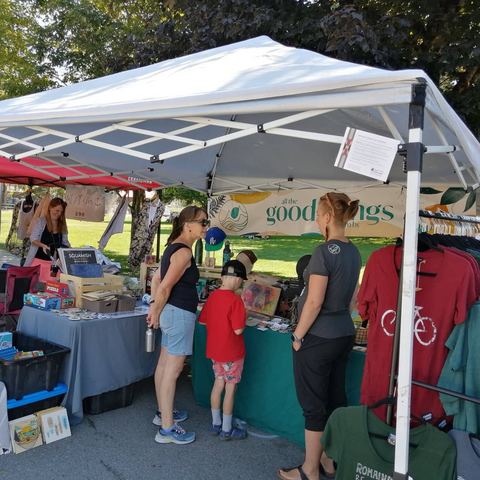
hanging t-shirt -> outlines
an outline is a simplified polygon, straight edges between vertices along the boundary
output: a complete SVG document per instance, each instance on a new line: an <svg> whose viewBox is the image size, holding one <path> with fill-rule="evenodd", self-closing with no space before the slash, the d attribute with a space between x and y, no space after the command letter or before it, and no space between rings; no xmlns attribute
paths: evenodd
<svg viewBox="0 0 480 480"><path fill-rule="evenodd" d="M28 228L33 218L35 211L36 206L36 202L33 202L33 204L29 205L25 203L25 200L23 200L20 205L18 225L17 234L17 238L22 241L26 236Z"/></svg>
<svg viewBox="0 0 480 480"><path fill-rule="evenodd" d="M235 334L235 330L244 328L246 324L246 312L242 299L230 290L226 290L218 289L210 295L199 316L199 323L206 323L207 333L206 357L221 363L233 362L241 359L245 357L245 346L243 336Z"/></svg>
<svg viewBox="0 0 480 480"><path fill-rule="evenodd" d="M447 433L455 442L457 450L457 459L456 463L457 469L457 480L476 480L480 479L480 439L476 438L471 438L469 432L456 430L452 430Z"/></svg>
<svg viewBox="0 0 480 480"><path fill-rule="evenodd" d="M395 429L381 422L366 406L337 408L330 417L321 439L326 455L337 463L336 480L392 480L394 468L394 461L395 449L386 439L390 433L395 433ZM409 457L409 475L415 480L456 480L455 466L456 458L456 452L454 443L447 435L431 425L427 424L410 430L410 444L416 448L410 448ZM373 433L386 437L381 439L368 435Z"/></svg>
<svg viewBox="0 0 480 480"><path fill-rule="evenodd" d="M468 308L474 304L476 299L473 269L467 261L445 249L443 253L433 250L418 253L419 260L425 261L421 265L421 271L438 274L434 277L417 276L417 287L422 289L417 291L414 324L414 345L412 378L436 386L448 353L445 343L453 329L454 325L465 321ZM359 305L359 313L363 320L369 319L368 345L360 401L363 405L370 405L387 396L392 354L397 302L399 277L397 271L400 267L401 259L401 249L390 246L374 252L368 261L358 297ZM446 417L437 392L414 386L412 386L412 412L420 418L427 414L432 414L432 422L437 423ZM380 419L385 420L386 406L375 410Z"/></svg>
<svg viewBox="0 0 480 480"><path fill-rule="evenodd" d="M456 248L444 247L440 247L446 249L451 252L464 258L468 261L474 273L474 277L475 281L472 287L474 287L477 301L480 296L480 268L477 262L472 255Z"/></svg>

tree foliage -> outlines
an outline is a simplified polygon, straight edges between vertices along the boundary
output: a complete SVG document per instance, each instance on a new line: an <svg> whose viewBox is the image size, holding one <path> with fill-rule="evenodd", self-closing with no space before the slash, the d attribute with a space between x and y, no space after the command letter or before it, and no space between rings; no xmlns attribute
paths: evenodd
<svg viewBox="0 0 480 480"><path fill-rule="evenodd" d="M173 187L169 187L162 190L162 203L168 204L175 200L179 201L183 206L196 205L205 208L207 207L207 196L199 192L183 188Z"/></svg>
<svg viewBox="0 0 480 480"><path fill-rule="evenodd" d="M436 82L452 105L476 133L480 132L480 11L477 0L331 0L181 0L165 2L161 0L16 0L0 0L0 96L14 96L76 81L97 77L228 44L265 34L284 44L307 49L340 59L389 69L422 68Z"/></svg>

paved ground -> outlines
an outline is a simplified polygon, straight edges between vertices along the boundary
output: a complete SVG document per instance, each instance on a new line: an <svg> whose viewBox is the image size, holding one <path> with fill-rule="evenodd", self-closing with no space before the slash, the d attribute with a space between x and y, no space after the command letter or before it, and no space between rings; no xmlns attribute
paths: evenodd
<svg viewBox="0 0 480 480"><path fill-rule="evenodd" d="M178 480L251 480L275 479L277 468L295 466L302 463L304 453L301 448L285 439L276 437L248 426L249 436L246 440L225 443L209 435L210 411L195 404L187 366L179 381L177 396L177 407L188 411L189 418L181 425L197 434L197 440L189 445L160 445L154 442L156 428L151 422L156 409L156 402L152 377L136 384L132 406L93 416L86 416L82 424L72 427L72 437L16 455L12 453L0 457L0 480L49 480L64 479L87 480L135 480L139 479ZM0 263L19 264L19 258L0 250Z"/></svg>
<svg viewBox="0 0 480 480"><path fill-rule="evenodd" d="M303 450L287 440L267 434L248 426L250 434L246 440L225 443L209 435L210 411L195 404L189 376L185 371L180 378L177 394L177 407L188 411L189 418L181 425L197 434L197 440L189 445L161 445L154 442L156 427L151 423L156 404L152 377L136 384L132 406L93 416L86 416L82 424L72 427L72 437L16 455L11 454L0 457L0 479L44 480L61 479L90 480L94 479L111 480L150 479L206 480L275 479L277 467L302 464Z"/></svg>

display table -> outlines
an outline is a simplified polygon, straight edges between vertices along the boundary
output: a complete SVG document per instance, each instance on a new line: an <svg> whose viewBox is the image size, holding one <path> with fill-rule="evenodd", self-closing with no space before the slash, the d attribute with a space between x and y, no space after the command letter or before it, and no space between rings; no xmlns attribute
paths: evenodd
<svg viewBox="0 0 480 480"><path fill-rule="evenodd" d="M60 374L59 381L67 385L68 389L62 404L67 410L71 424L79 424L83 418L83 399L124 387L154 374L160 351L158 347L154 353L145 353L145 333L146 329L145 314L127 317L73 321L53 313L26 306L22 309L19 320L18 331L70 348L71 352L65 357ZM160 345L160 334L156 334L157 345Z"/></svg>
<svg viewBox="0 0 480 480"><path fill-rule="evenodd" d="M304 419L296 395L293 376L292 349L290 335L271 331L260 331L253 327L246 327L244 333L246 355L243 375L236 394L235 401L234 415L251 425L289 440L304 447ZM214 379L211 360L206 358L206 327L197 323L195 330L194 351L192 357L192 381L195 399L198 405L210 408L210 394ZM347 368L346 390L349 405L358 405L366 354L352 350Z"/></svg>

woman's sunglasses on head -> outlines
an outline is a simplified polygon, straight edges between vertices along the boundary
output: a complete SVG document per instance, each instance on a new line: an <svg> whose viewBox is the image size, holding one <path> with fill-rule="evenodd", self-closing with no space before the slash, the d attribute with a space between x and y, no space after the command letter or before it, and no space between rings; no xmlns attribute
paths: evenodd
<svg viewBox="0 0 480 480"><path fill-rule="evenodd" d="M204 219L200 220L193 220L188 223L199 223L203 226L201 227L209 227L211 223L212 222L208 219Z"/></svg>

